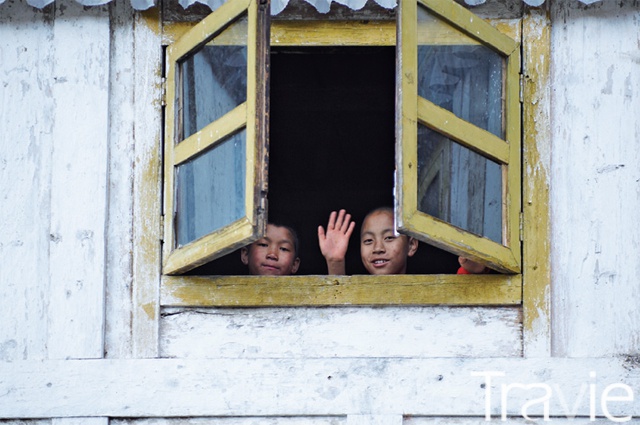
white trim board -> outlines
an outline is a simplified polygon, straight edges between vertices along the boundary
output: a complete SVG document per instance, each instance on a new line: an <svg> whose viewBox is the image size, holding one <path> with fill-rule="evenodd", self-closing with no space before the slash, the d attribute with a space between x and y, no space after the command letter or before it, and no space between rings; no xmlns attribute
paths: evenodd
<svg viewBox="0 0 640 425"><path fill-rule="evenodd" d="M333 415L365 414L376 415L485 416L486 377L472 375L473 372L502 371L506 376L492 378L490 413L498 418L501 412L500 392L502 384L546 384L551 389L550 416L590 417L590 389L596 401L595 414L602 417L600 399L605 388L613 384L624 384L636 392L640 387L640 378L636 358L537 359L505 358L470 359L463 358L401 359L391 358L320 358L316 359L206 359L72 360L21 361L0 363L0 418L92 417L278 416ZM512 389L508 394L506 413L520 416L522 405L543 396L540 390ZM616 415L640 415L640 403L635 400L610 402L611 412ZM529 407L527 412L532 415L542 415L542 404ZM609 396L620 396L613 391Z"/></svg>

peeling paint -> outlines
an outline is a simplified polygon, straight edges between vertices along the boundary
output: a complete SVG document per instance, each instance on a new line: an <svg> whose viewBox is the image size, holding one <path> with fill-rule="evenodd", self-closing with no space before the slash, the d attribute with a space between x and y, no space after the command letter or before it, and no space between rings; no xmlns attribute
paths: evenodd
<svg viewBox="0 0 640 425"><path fill-rule="evenodd" d="M607 73L607 80L604 87L601 91L602 94L612 94L614 66L613 65L608 68Z"/></svg>
<svg viewBox="0 0 640 425"><path fill-rule="evenodd" d="M632 78L630 74L626 76L624 83L624 91L625 103L629 103L632 102L633 98L633 89Z"/></svg>
<svg viewBox="0 0 640 425"><path fill-rule="evenodd" d="M606 166L595 169L598 174L609 173L620 169L625 167L625 165L623 164L611 164Z"/></svg>
<svg viewBox="0 0 640 425"><path fill-rule="evenodd" d="M155 320L156 318L156 314L155 303L146 303L141 306L142 309L150 320Z"/></svg>

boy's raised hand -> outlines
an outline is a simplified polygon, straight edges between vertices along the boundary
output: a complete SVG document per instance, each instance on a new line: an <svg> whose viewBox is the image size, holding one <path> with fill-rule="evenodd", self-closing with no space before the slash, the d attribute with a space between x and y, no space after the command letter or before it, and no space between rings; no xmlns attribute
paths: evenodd
<svg viewBox="0 0 640 425"><path fill-rule="evenodd" d="M338 212L335 211L331 212L326 230L321 226L318 227L318 238L321 251L327 263L328 270L328 274L333 275L345 275L345 259L349 241L355 227L355 222L351 221L351 216L343 209Z"/></svg>

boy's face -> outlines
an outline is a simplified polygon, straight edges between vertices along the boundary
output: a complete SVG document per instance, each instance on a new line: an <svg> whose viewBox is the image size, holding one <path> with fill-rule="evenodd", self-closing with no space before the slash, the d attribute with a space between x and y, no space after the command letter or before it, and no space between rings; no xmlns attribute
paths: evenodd
<svg viewBox="0 0 640 425"><path fill-rule="evenodd" d="M407 261L407 257L414 255L417 249L417 240L410 238L405 235L400 235L396 234L392 215L389 211L376 211L369 215L365 220L362 226L361 237L361 258L364 266L370 274L402 274L406 273Z"/></svg>
<svg viewBox="0 0 640 425"><path fill-rule="evenodd" d="M291 275L296 273L298 269L300 261L296 256L293 238L291 234L287 228L268 224L266 235L262 238L241 250L241 261L248 266L250 275Z"/></svg>

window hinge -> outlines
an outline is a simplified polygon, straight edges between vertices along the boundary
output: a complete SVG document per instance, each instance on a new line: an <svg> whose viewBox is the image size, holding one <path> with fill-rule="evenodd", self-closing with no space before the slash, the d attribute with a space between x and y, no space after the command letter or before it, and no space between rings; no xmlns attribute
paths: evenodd
<svg viewBox="0 0 640 425"><path fill-rule="evenodd" d="M519 214L519 238L521 242L523 241L524 231L524 214L525 213L521 212Z"/></svg>
<svg viewBox="0 0 640 425"><path fill-rule="evenodd" d="M519 81L520 85L519 96L520 103L524 103L524 76L523 74L519 74Z"/></svg>
<svg viewBox="0 0 640 425"><path fill-rule="evenodd" d="M268 201L266 197L266 191L262 191L259 202L258 209L258 214L262 214L266 212L268 207Z"/></svg>
<svg viewBox="0 0 640 425"><path fill-rule="evenodd" d="M166 106L166 78L162 77L161 88L161 104L163 107Z"/></svg>
<svg viewBox="0 0 640 425"><path fill-rule="evenodd" d="M163 214L161 214L160 219L160 241L163 242L164 242L165 238L164 239L165 233L165 215Z"/></svg>

